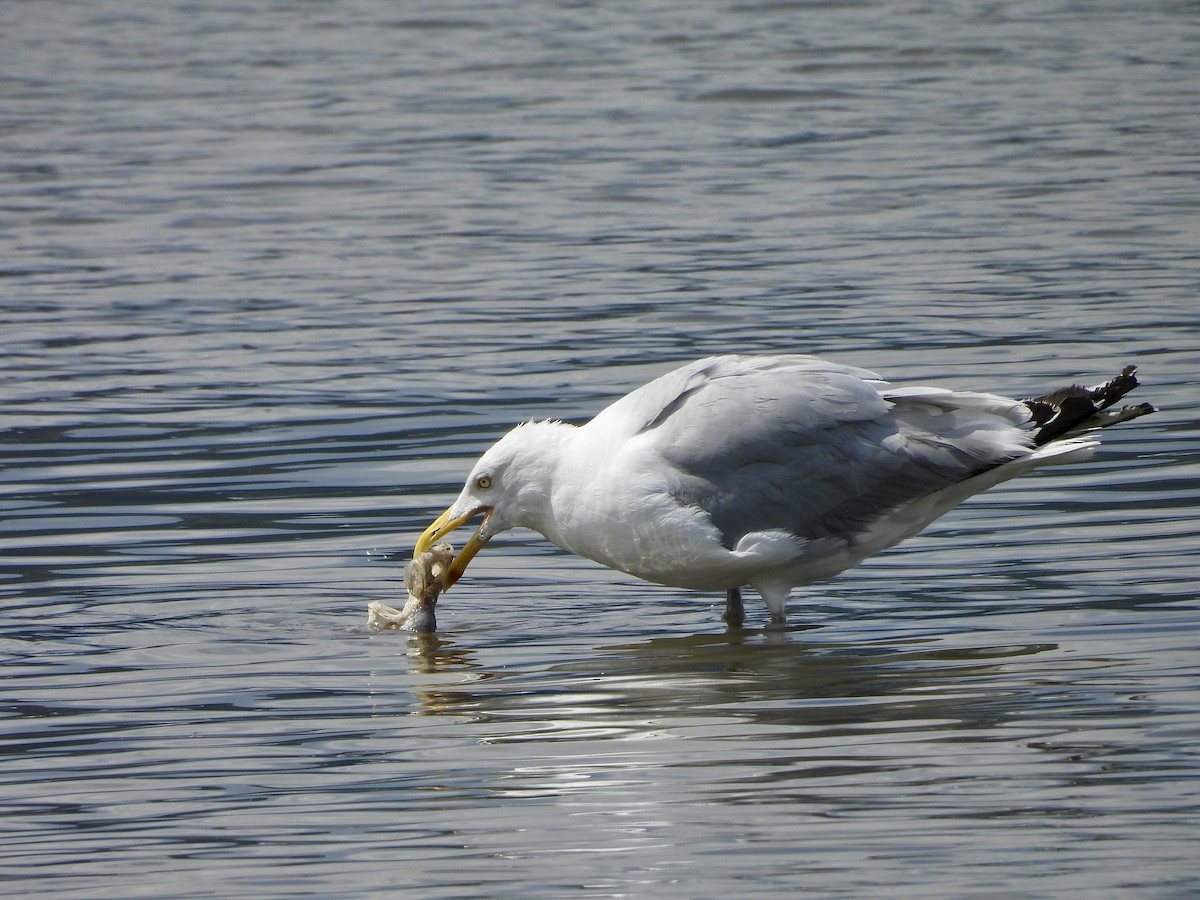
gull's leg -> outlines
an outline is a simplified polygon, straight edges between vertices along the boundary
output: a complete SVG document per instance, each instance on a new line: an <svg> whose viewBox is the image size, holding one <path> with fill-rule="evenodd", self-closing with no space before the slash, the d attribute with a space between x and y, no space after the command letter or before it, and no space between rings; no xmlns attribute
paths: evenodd
<svg viewBox="0 0 1200 900"><path fill-rule="evenodd" d="M731 627L739 628L743 625L745 617L740 588L732 588L727 591L727 600L723 619Z"/></svg>
<svg viewBox="0 0 1200 900"><path fill-rule="evenodd" d="M791 587L790 585L769 583L753 585L762 597L770 612L770 621L773 626L781 626L786 625L786 606Z"/></svg>

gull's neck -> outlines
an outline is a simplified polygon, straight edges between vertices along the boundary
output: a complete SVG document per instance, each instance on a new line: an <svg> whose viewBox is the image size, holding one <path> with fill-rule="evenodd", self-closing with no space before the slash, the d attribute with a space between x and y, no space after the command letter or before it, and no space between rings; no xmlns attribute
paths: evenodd
<svg viewBox="0 0 1200 900"><path fill-rule="evenodd" d="M512 442L516 447L510 472L520 472L520 483L516 493L513 525L530 528L539 532L552 541L558 543L555 511L556 489L564 480L561 474L565 467L569 472L572 440L578 428L555 420L523 423L507 435L502 443Z"/></svg>

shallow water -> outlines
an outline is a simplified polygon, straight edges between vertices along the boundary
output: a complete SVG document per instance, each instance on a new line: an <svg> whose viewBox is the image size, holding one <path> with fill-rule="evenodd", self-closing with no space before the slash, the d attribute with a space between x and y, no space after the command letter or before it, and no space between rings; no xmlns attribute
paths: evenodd
<svg viewBox="0 0 1200 900"><path fill-rule="evenodd" d="M1193 4L652 4L126 3L1 4L0 371L0 658L3 662L0 877L21 896L544 896L1191 895L1200 885L1194 838L1200 821L1200 623L1195 585L1200 277L1200 24ZM723 599L646 585L562 554L525 532L495 541L439 606L440 633L427 639L365 630L367 601L396 601L413 537L452 497L471 460L510 424L531 417L579 418L679 361L730 350L816 352L891 376L1025 396L1137 362L1158 415L1112 431L1091 463L1043 472L976 498L903 547L793 598L791 628L772 632L754 598L744 632L721 625Z"/></svg>

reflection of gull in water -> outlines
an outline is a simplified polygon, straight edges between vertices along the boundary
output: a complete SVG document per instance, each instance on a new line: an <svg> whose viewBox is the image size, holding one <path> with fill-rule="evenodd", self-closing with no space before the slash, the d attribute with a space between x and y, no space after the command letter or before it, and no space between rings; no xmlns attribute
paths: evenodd
<svg viewBox="0 0 1200 900"><path fill-rule="evenodd" d="M719 737L730 729L740 737L782 729L807 733L815 729L868 729L876 721L909 730L934 721L972 722L972 727L989 727L1033 688L1034 678L1052 667L1070 668L1070 663L1033 660L1055 652L1056 644L1042 643L993 645L921 638L834 645L796 640L774 642L761 632L731 630L725 633L658 637L634 643L588 647L588 652L564 652L562 661L492 668L467 657L458 665L446 657L435 671L420 665L420 672L434 675L413 692L422 715L469 716L479 729L478 740L494 743L635 739L687 732ZM425 644L427 651L441 653L448 644Z"/></svg>
<svg viewBox="0 0 1200 900"><path fill-rule="evenodd" d="M727 591L727 621L742 623L740 588L749 584L761 594L775 621L783 621L790 588L833 575L914 534L971 495L1043 465L1078 461L1090 455L1097 442L1079 433L1154 411L1148 404L1104 411L1137 385L1132 366L1097 388L1070 387L1028 401L928 387L893 388L871 372L806 356L726 357L703 359L667 374L621 398L580 428L560 422L529 423L512 430L477 461L459 498L426 531L416 545L419 553L477 514L486 514L479 529L455 559L448 580L453 584L479 549L495 534L516 526L531 527L562 548L647 580L683 588Z"/></svg>

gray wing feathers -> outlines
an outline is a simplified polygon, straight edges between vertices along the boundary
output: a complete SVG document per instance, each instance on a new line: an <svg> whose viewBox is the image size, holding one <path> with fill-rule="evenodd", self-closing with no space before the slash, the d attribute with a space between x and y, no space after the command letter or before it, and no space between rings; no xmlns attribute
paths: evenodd
<svg viewBox="0 0 1200 900"><path fill-rule="evenodd" d="M852 541L874 521L913 500L1029 452L1028 410L1018 402L987 394L958 393L934 388L892 389L871 373L804 357L784 357L766 361L724 357L702 361L646 386L662 388L634 417L662 457L677 470L676 500L705 509L731 548L748 532L781 529L810 540L833 535Z"/></svg>
<svg viewBox="0 0 1200 900"><path fill-rule="evenodd" d="M616 401L596 416L594 421L603 427L628 436L659 427L686 405L690 416L695 414L695 395L705 393L709 403L727 390L742 396L755 392L765 401L774 393L783 395L796 393L795 387L789 385L789 377L802 375L831 376L840 375L858 382L882 382L878 375L857 367L837 365L811 356L793 355L776 357L717 356L699 360L665 374ZM821 404L820 395L808 399L815 407ZM834 415L836 399L831 397L829 411Z"/></svg>

